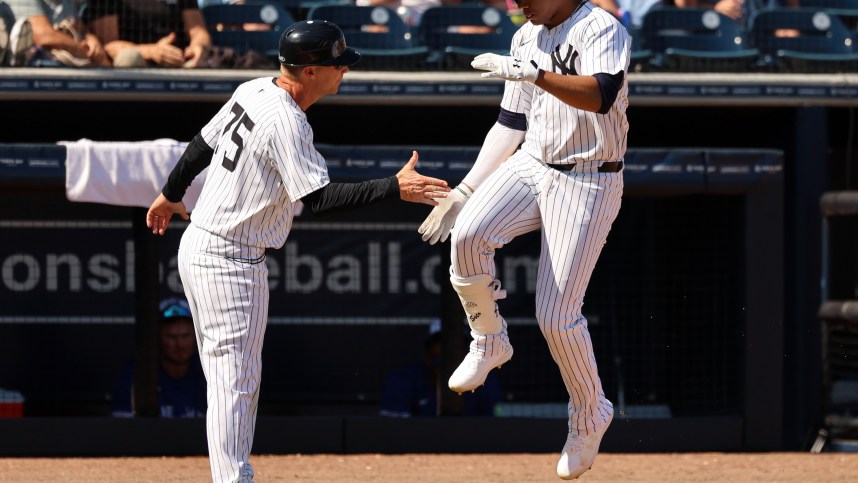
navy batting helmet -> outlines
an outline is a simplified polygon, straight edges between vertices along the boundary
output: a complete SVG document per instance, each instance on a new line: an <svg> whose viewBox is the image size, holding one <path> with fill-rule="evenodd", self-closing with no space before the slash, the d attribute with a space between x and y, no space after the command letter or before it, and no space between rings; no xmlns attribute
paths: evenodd
<svg viewBox="0 0 858 483"><path fill-rule="evenodd" d="M343 31L332 22L321 20L304 20L296 23L287 28L280 37L279 46L279 60L282 65L296 67L313 65L330 66L351 66L358 62L361 57L360 53L351 48L346 47Z"/></svg>

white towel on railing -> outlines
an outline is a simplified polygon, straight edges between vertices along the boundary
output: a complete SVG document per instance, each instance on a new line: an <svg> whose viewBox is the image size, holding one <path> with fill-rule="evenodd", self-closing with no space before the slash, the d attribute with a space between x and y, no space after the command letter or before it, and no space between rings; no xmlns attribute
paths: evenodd
<svg viewBox="0 0 858 483"><path fill-rule="evenodd" d="M124 206L136 206L148 208L159 194L169 174L184 151L188 143L167 139L137 142L99 142L83 139L78 141L66 141L58 143L66 147L66 194L69 201L99 203ZM188 211L192 211L199 196L207 172L207 168L194 181L187 191L183 200Z"/></svg>

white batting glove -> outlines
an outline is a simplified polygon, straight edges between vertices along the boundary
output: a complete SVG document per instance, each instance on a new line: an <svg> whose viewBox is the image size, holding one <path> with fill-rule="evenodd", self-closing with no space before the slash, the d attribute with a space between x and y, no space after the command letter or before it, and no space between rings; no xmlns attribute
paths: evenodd
<svg viewBox="0 0 858 483"><path fill-rule="evenodd" d="M438 204L433 209L418 229L423 241L428 241L431 246L440 240L442 242L446 241L457 217L472 192L465 184L459 184L457 187L449 192L446 198L440 199Z"/></svg>
<svg viewBox="0 0 858 483"><path fill-rule="evenodd" d="M512 81L521 81L536 82L539 70L534 61L524 61L508 56L503 56L491 53L485 53L477 56L471 63L472 67L476 69L490 71L480 75L484 78L499 78Z"/></svg>

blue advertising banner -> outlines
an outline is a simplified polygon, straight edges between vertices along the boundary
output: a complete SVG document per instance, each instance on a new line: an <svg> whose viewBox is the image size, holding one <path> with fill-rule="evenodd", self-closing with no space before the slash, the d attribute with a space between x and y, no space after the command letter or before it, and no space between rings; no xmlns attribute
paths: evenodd
<svg viewBox="0 0 858 483"><path fill-rule="evenodd" d="M371 323L423 324L440 315L440 285L447 282L447 267L441 267L441 250L449 250L449 245L431 246L423 242L417 232L417 222L387 222L297 221L285 247L268 252L271 323ZM0 220L0 234L3 240L0 256L0 323L92 323L133 324L134 262L135 252L130 222L116 221ZM534 293L538 255L538 236L526 236L498 254L498 273L510 295L504 307L509 316L524 316L523 309ZM159 282L164 296L182 294L182 287L177 268L177 250L184 223L174 222L160 243Z"/></svg>

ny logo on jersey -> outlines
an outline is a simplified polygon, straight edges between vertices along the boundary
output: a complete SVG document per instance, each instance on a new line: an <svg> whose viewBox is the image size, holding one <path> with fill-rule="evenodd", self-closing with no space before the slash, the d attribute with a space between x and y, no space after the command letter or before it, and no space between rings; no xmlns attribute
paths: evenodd
<svg viewBox="0 0 858 483"><path fill-rule="evenodd" d="M575 68L575 62L578 57L578 54L571 45L568 45L568 49L565 55L561 59L560 48L559 44L550 55L552 62L552 71L564 75L578 75L578 74Z"/></svg>

